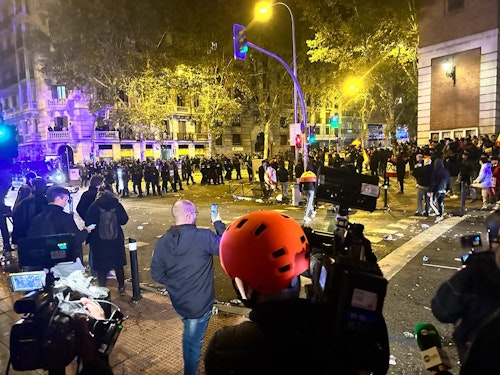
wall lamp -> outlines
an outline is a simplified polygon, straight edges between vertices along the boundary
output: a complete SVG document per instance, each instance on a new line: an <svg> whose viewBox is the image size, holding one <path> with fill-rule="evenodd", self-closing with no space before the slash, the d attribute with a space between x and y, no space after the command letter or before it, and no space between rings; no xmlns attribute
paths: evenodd
<svg viewBox="0 0 500 375"><path fill-rule="evenodd" d="M448 61L443 64L443 68L447 77L451 78L453 82L454 87L455 86L456 80L456 67L449 61Z"/></svg>

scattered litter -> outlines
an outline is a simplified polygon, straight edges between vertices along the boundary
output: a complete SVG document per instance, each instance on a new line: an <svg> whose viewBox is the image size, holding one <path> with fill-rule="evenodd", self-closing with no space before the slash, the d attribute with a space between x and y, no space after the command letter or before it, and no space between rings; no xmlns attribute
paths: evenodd
<svg viewBox="0 0 500 375"><path fill-rule="evenodd" d="M395 233L395 236L400 237L404 237L404 234L397 232L399 233Z"/></svg>
<svg viewBox="0 0 500 375"><path fill-rule="evenodd" d="M394 355L390 355L389 362L390 365L396 365L396 357Z"/></svg>
<svg viewBox="0 0 500 375"><path fill-rule="evenodd" d="M424 223L425 224L421 224L422 229L428 229L430 226L429 225Z"/></svg>
<svg viewBox="0 0 500 375"><path fill-rule="evenodd" d="M145 227L141 226L138 226L137 229L139 230L141 230Z"/></svg>
<svg viewBox="0 0 500 375"><path fill-rule="evenodd" d="M422 260L424 261L422 262L428 262L429 261L429 257L427 256L423 256Z"/></svg>
<svg viewBox="0 0 500 375"><path fill-rule="evenodd" d="M435 249L438 251L440 251L440 248Z"/></svg>
<svg viewBox="0 0 500 375"><path fill-rule="evenodd" d="M406 331L403 334L405 338L414 338L414 334L410 332Z"/></svg>
<svg viewBox="0 0 500 375"><path fill-rule="evenodd" d="M150 223L148 222L145 222L141 224L145 225L148 225Z"/></svg>
<svg viewBox="0 0 500 375"><path fill-rule="evenodd" d="M263 200L259 198L254 201L258 203L263 203Z"/></svg>
<svg viewBox="0 0 500 375"><path fill-rule="evenodd" d="M395 240L391 234L385 234L383 237L383 239L389 241L393 241Z"/></svg>

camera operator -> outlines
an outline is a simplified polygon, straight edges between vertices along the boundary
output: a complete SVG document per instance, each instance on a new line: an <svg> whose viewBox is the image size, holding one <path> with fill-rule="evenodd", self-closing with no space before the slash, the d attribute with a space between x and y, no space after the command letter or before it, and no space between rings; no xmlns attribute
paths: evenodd
<svg viewBox="0 0 500 375"><path fill-rule="evenodd" d="M462 362L470 345L476 335L488 319L500 306L500 209L486 217L486 225L488 232L490 247L488 251L471 254L467 259L464 269L460 270L447 281L441 285L431 303L432 311L435 317L443 323L453 323L455 327L453 337L457 347L459 357Z"/></svg>
<svg viewBox="0 0 500 375"><path fill-rule="evenodd" d="M205 367L207 374L368 374L370 371L358 371L353 369L337 368L333 342L337 338L326 328L334 318L328 312L326 305L299 298L301 282L300 275L309 269L310 257L310 248L306 235L298 223L288 216L272 211L260 211L247 214L234 221L226 230L221 240L220 251L221 265L232 280L237 293L247 307L253 308L249 315L250 320L235 326L227 326L217 331L211 339L206 350Z"/></svg>
<svg viewBox="0 0 500 375"><path fill-rule="evenodd" d="M80 230L77 226L72 215L63 211L70 197L70 192L62 186L54 185L47 190L46 196L49 203L40 214L34 217L28 231L28 236L40 236L52 234L67 233L71 233L75 234L76 249L76 253L80 260L83 260L81 244L87 237L94 227L86 227Z"/></svg>
<svg viewBox="0 0 500 375"><path fill-rule="evenodd" d="M292 218L272 211L261 211L247 214L238 219L226 229L221 241L220 250L221 264L233 282L236 291L246 306L251 307L250 320L239 325L225 327L216 332L208 344L205 359L206 374L309 373L320 374L325 372L326 361L322 360L322 355L327 347L320 322L324 320L322 306L313 304L308 300L299 298L300 286L300 274L309 268L310 249L303 230ZM278 235L287 232L286 236ZM262 233L255 234L262 229Z"/></svg>

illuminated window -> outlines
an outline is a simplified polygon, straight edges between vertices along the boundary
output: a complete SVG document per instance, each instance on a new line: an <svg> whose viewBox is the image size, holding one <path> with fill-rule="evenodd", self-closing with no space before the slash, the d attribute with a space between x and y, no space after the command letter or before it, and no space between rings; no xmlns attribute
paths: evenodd
<svg viewBox="0 0 500 375"><path fill-rule="evenodd" d="M66 90L65 86L59 85L55 86L52 86L52 99L66 99L67 97Z"/></svg>

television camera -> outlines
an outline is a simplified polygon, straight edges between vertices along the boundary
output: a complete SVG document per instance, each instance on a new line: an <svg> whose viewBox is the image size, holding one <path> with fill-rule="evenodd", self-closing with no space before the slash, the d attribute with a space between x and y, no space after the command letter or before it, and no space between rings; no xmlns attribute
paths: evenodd
<svg viewBox="0 0 500 375"><path fill-rule="evenodd" d="M377 177L362 175L342 169L323 168L324 175L320 175L317 196L318 200L332 203L338 206L334 233L316 230L309 227L303 227L311 249L311 263L310 270L311 284L306 288L307 298L316 303L326 304L328 313L333 319L327 323L334 339L334 366L342 369L363 370L377 374L386 374L389 366L389 346L387 329L382 311L387 288L387 281L383 276L371 247L371 242L363 235L364 225L350 222L348 214L351 207L369 211L375 210L379 190Z"/></svg>
<svg viewBox="0 0 500 375"><path fill-rule="evenodd" d="M72 262L76 260L75 247L75 239L73 234L58 234L39 237L26 238L19 245L19 265L23 268L40 269L47 268L50 272L40 271L24 272L10 275L11 286L14 291L30 292L14 303L15 312L22 315L21 319L12 326L10 337L10 362L15 370L20 371L43 369L57 374L76 358L80 348L77 323L78 317L83 315L87 317L89 332L96 342L100 354L105 357L111 352L121 331L124 317L117 306L106 300L98 301L106 312L107 319L93 319L88 317L82 305L78 302L83 295L72 292L70 288L55 286L55 278L51 268L62 262ZM111 313L111 304L116 309Z"/></svg>

